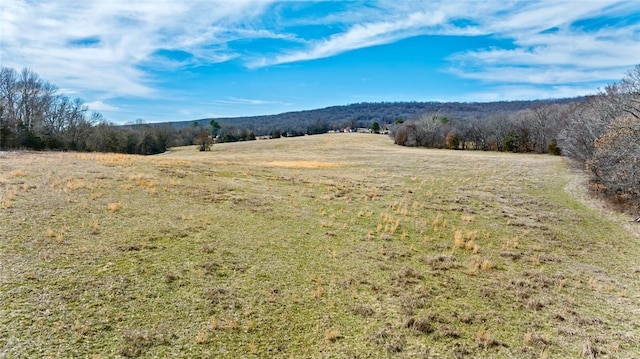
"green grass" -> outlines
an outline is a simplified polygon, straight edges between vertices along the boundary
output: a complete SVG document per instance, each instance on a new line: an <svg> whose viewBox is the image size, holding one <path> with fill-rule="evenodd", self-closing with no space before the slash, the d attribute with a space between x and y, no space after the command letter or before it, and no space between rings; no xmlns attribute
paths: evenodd
<svg viewBox="0 0 640 359"><path fill-rule="evenodd" d="M218 145L204 154L191 147L174 149L170 154L152 157L61 153L2 153L0 157L0 357L428 357L634 357L640 355L639 240L612 218L587 206L564 189L574 178L561 157L430 150L397 147L382 135L338 134Z"/></svg>

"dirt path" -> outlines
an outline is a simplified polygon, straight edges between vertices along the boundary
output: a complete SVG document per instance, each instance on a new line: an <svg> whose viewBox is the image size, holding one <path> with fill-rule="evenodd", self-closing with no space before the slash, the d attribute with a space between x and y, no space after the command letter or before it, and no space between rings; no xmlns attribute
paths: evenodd
<svg viewBox="0 0 640 359"><path fill-rule="evenodd" d="M569 176L569 181L564 189L572 196L588 207L598 212L603 216L608 218L615 223L620 225L626 229L630 234L637 238L640 238L640 223L633 221L634 217L622 212L612 209L611 206L601 199L595 197L588 192L588 175L567 160L567 172Z"/></svg>

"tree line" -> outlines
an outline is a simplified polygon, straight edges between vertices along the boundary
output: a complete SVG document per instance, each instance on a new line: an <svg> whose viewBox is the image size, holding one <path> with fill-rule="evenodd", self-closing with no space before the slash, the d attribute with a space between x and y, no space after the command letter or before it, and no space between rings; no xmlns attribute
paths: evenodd
<svg viewBox="0 0 640 359"><path fill-rule="evenodd" d="M136 154L151 154L165 151L173 136L170 128L162 126L151 126L141 123L128 127L120 127L108 122L99 112L90 112L83 100L79 98L72 99L58 92L58 87L42 79L34 72L27 69L19 71L6 67L1 67L0 75L0 149L64 150L83 151L117 152Z"/></svg>
<svg viewBox="0 0 640 359"><path fill-rule="evenodd" d="M512 152L528 152L561 154L561 149L558 145L559 134L570 113L580 106L581 102L540 104L534 107L512 112L498 112L470 118L440 113L428 115L422 115L418 120L404 121L397 121L390 129L390 134L396 144L407 146L417 146L433 148L441 148L461 150L474 150Z"/></svg>
<svg viewBox="0 0 640 359"><path fill-rule="evenodd" d="M518 152L563 154L578 161L591 175L593 188L620 203L640 205L640 64L627 72L623 79L607 86L596 94L570 102L556 103L538 103L531 107L512 112L496 112L473 118L455 116L441 111L409 121L398 121L391 126L390 135L398 145L464 150L485 150Z"/></svg>
<svg viewBox="0 0 640 359"><path fill-rule="evenodd" d="M640 207L640 64L626 73L623 79L607 86L596 95L591 97L583 104L570 113L563 129L559 135L559 142L565 154L579 161L591 173L594 188L619 203L630 203L636 207Z"/></svg>
<svg viewBox="0 0 640 359"><path fill-rule="evenodd" d="M55 86L41 79L33 72L26 69L18 72L10 68L2 67L0 71L0 93L1 97L0 110L0 148L29 148L33 149L60 148L78 150L86 150L87 131L91 127L91 123L99 120L100 114L88 114L88 109L81 99L71 99L63 95L58 94Z"/></svg>

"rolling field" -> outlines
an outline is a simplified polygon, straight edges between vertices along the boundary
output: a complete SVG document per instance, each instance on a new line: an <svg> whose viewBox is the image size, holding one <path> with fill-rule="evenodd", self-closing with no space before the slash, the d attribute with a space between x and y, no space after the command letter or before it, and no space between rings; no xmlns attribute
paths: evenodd
<svg viewBox="0 0 640 359"><path fill-rule="evenodd" d="M624 218L585 201L584 191L563 158L551 156L416 149L397 146L386 136L359 134L336 134L216 145L208 152L199 152L193 147L177 148L162 156L144 157L109 154L49 153L0 153L0 358L45 357L164 357L409 358L422 357L561 358L590 357L631 358L640 356L640 243L637 227L625 225Z"/></svg>

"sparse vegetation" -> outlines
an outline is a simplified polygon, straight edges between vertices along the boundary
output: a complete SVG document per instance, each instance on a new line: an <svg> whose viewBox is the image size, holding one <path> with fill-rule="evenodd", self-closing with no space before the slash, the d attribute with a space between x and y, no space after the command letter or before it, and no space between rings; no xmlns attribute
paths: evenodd
<svg viewBox="0 0 640 359"><path fill-rule="evenodd" d="M63 153L0 153L0 204L10 200L0 216L0 356L15 357L427 357L553 358L558 357L640 357L640 320L635 315L640 288L637 276L640 251L638 227L625 228L623 217L580 200L575 174L560 156L434 150L396 146L386 136L335 134L215 145L214 152L199 152L194 146L176 149L160 157Z"/></svg>

